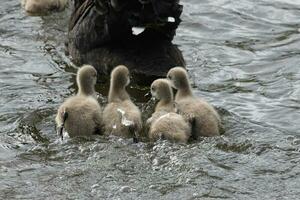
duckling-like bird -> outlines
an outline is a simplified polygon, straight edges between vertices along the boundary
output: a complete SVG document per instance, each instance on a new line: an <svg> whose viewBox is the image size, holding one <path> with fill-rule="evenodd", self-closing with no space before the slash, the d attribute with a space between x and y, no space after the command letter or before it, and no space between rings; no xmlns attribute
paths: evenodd
<svg viewBox="0 0 300 200"><path fill-rule="evenodd" d="M192 124L192 135L196 140L200 136L216 136L220 135L221 122L220 117L216 110L209 103L202 99L195 97L191 89L186 70L181 67L175 67L170 69L166 77L171 81L172 85L177 91L175 101L177 103L179 112L182 113L186 120L190 121Z"/></svg>
<svg viewBox="0 0 300 200"><path fill-rule="evenodd" d="M65 8L68 2L68 0L22 0L22 2L21 3L24 8L26 12L33 14L40 13L45 13L52 10L61 10Z"/></svg>
<svg viewBox="0 0 300 200"><path fill-rule="evenodd" d="M184 119L181 115L175 113L176 109L172 90L167 80L163 79L157 79L152 83L151 88L151 92L152 96L160 100L156 106L155 111L152 116L152 117L147 120L147 124L150 124L149 137L152 142L160 138L169 140L173 142L186 143L191 135L191 128L189 124Z"/></svg>
<svg viewBox="0 0 300 200"><path fill-rule="evenodd" d="M111 73L111 79L108 100L108 104L103 111L103 115L105 134L110 135L110 134L120 136L126 137L130 137L134 138L134 141L137 142L139 132L141 131L142 125L141 115L140 111L136 105L132 102L129 95L126 90L126 86L130 83L129 71L126 66L120 65L115 68Z"/></svg>
<svg viewBox="0 0 300 200"><path fill-rule="evenodd" d="M102 125L102 111L100 106L98 102L95 97L96 96L94 88L97 80L97 72L94 67L89 65L85 65L79 69L77 73L77 84L79 89L77 95L69 98L59 107L56 118L56 122L58 129L58 134L62 137L63 133L63 129L68 133L70 137L79 136L86 136L91 135L98 131L101 131Z"/></svg>

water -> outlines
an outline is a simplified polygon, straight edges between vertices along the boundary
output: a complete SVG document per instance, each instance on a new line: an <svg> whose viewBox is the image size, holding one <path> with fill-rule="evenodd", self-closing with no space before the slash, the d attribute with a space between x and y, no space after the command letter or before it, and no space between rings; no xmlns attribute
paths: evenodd
<svg viewBox="0 0 300 200"><path fill-rule="evenodd" d="M178 30L175 40L184 54L192 81L195 93L206 98L219 108L224 121L226 132L223 136L216 138L206 138L199 142L186 145L171 144L167 142L133 144L131 140L125 140L114 137L109 138L97 137L87 140L70 140L61 142L55 134L54 116L57 108L64 98L76 92L75 79L76 70L64 54L64 44L69 11L41 17L29 17L21 10L19 0L2 0L0 8L0 164L0 199L7 199L177 199L298 199L300 194L300 122L300 31L300 0L243 0L239 1L229 0L184 0L183 22ZM134 95L138 102L142 102L146 99L140 97L146 91ZM105 94L108 89L98 84L98 91Z"/></svg>

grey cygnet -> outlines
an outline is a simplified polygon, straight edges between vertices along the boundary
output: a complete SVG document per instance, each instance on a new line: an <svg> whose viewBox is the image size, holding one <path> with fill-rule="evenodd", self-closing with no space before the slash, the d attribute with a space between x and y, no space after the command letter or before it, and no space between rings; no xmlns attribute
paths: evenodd
<svg viewBox="0 0 300 200"><path fill-rule="evenodd" d="M63 129L68 133L70 137L79 136L86 136L91 135L98 131L101 131L102 125L102 110L98 102L95 97L96 96L94 88L97 80L97 72L94 67L88 65L84 65L78 70L77 75L77 84L79 89L77 95L69 98L59 107L56 118L56 122L58 129L58 133L62 138Z"/></svg>
<svg viewBox="0 0 300 200"><path fill-rule="evenodd" d="M191 127L189 123L180 115L176 113L176 106L175 106L173 93L171 87L169 83L166 79L157 79L152 83L151 88L151 93L154 98L160 99L156 106L155 111L152 115L153 116L146 121L150 125L149 134L150 141L154 141L161 138L166 139L172 142L187 143L187 142L191 135Z"/></svg>
<svg viewBox="0 0 300 200"><path fill-rule="evenodd" d="M130 97L126 90L126 86L128 86L130 82L129 71L127 67L122 65L120 65L112 70L111 75L110 87L109 91L108 100L108 104L105 108L103 112L104 128L105 129L104 134L109 135L113 135L125 137L132 137L136 143L140 132L142 128L142 124L141 113L138 107L132 102Z"/></svg>
<svg viewBox="0 0 300 200"><path fill-rule="evenodd" d="M212 105L211 106L208 102L201 98L195 97L193 93L191 88L186 70L181 67L175 67L170 69L167 75L168 80L170 80L171 84L177 91L175 101L177 103L179 112L189 121L192 123L192 135L196 140L200 136L216 136L220 135L221 123L220 117L219 115Z"/></svg>

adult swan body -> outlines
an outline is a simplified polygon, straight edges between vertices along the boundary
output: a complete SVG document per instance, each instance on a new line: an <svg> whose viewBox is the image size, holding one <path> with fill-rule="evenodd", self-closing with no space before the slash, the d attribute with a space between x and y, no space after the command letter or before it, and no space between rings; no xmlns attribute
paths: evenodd
<svg viewBox="0 0 300 200"><path fill-rule="evenodd" d="M75 64L89 64L94 66L100 74L108 76L112 69L116 66L121 64L127 66L131 72L134 82L145 84L151 83L156 78L165 76L170 68L176 66L186 66L183 57L179 49L172 42L176 30L181 21L180 16L183 9L178 0L75 0L73 12L71 16L69 27L67 47L68 53Z"/></svg>

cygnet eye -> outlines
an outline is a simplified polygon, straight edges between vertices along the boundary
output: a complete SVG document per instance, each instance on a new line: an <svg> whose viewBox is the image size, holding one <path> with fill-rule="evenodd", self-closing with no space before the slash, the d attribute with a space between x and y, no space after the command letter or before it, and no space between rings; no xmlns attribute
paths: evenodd
<svg viewBox="0 0 300 200"><path fill-rule="evenodd" d="M172 78L170 74L169 76L168 74L167 79L171 80Z"/></svg>
<svg viewBox="0 0 300 200"><path fill-rule="evenodd" d="M156 88L154 86L150 89L154 92L155 92Z"/></svg>

